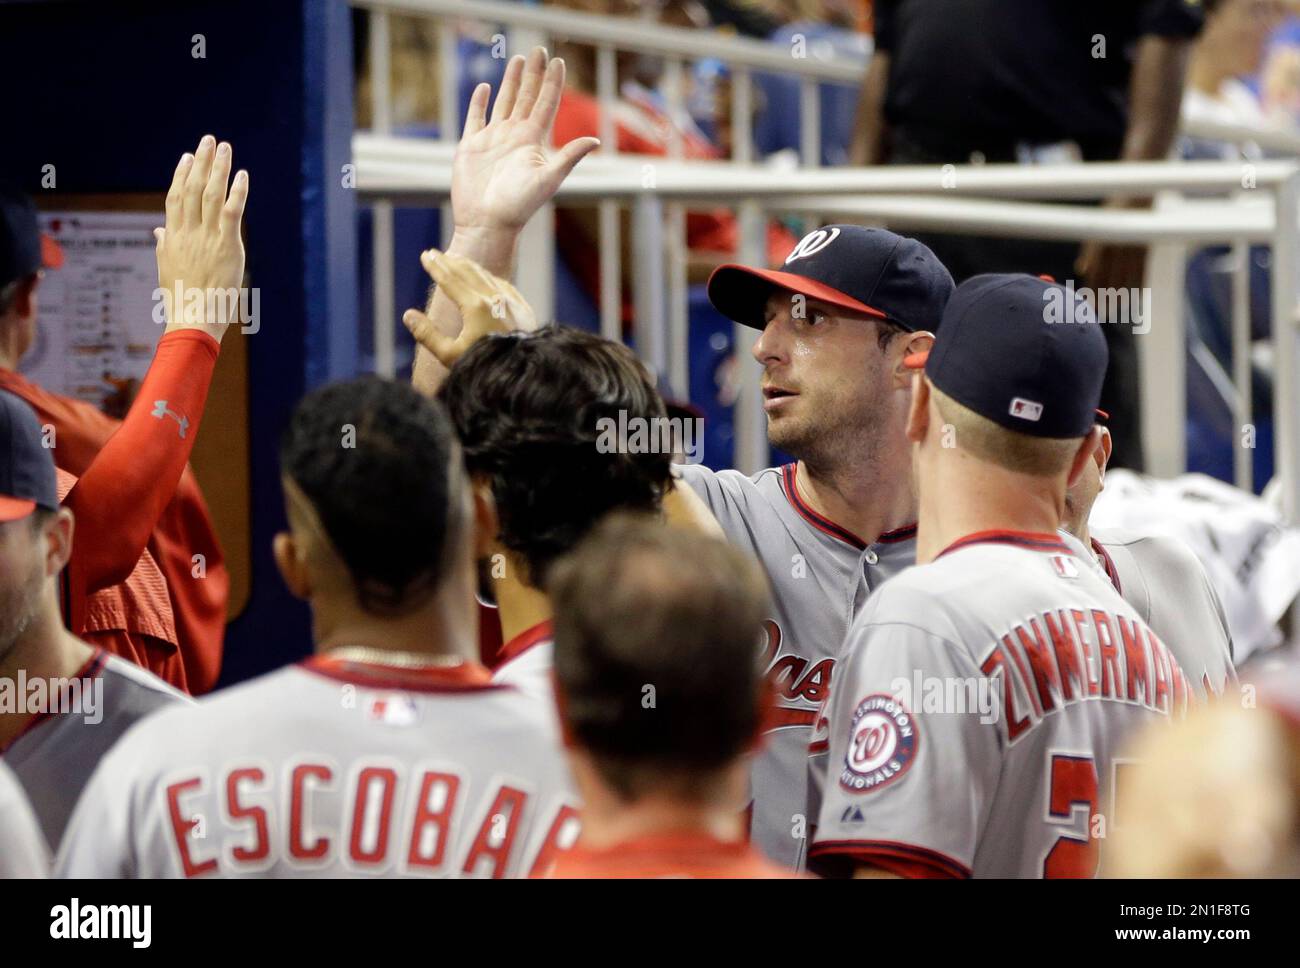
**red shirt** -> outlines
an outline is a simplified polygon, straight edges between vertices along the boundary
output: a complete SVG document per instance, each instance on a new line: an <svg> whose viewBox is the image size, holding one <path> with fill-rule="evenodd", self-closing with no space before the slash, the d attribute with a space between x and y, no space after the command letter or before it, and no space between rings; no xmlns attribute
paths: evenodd
<svg viewBox="0 0 1300 968"><path fill-rule="evenodd" d="M630 878L781 879L798 878L796 874L769 861L746 843L721 841L704 832L675 832L640 837L603 849L585 848L581 841L571 850L559 856L552 877L564 879L583 878Z"/></svg>
<svg viewBox="0 0 1300 968"><path fill-rule="evenodd" d="M65 619L71 632L85 637L97 620L91 606L94 592L127 582L147 548L165 580L180 660L145 664L172 685L196 694L211 690L219 674L228 583L224 560L195 478L186 466L198 428L218 352L217 342L202 332L187 330L164 335L127 420L119 423L85 403L45 391L16 373L0 369L0 385L32 405L41 423L53 426L55 465L80 479L63 501L76 515L73 556L62 578ZM111 634L97 643L136 662L138 648ZM124 608L147 614L152 608L140 602L141 587L126 586L120 593ZM194 578L193 554L205 555L205 577ZM151 404L166 400L168 414L154 418ZM189 421L181 436L179 418Z"/></svg>
<svg viewBox="0 0 1300 968"><path fill-rule="evenodd" d="M615 124L617 150L621 153L668 156L667 119L650 113L643 104L620 100L618 107L620 115ZM706 212L688 212L686 222L687 246L693 250L736 253L739 246L739 230L736 218L730 209L721 208ZM598 99L584 92L566 89L562 95L553 129L552 139L554 146L561 146L576 138L600 135L600 112ZM594 299L599 293L598 249L583 238L574 225L560 212L558 240L560 251ZM767 231L767 258L770 265L781 265L799 239L778 223L769 223ZM689 159L716 159L720 157L718 149L703 139L683 134L682 156ZM635 130L631 125L634 120L640 121Z"/></svg>
<svg viewBox="0 0 1300 968"><path fill-rule="evenodd" d="M146 549L125 581L91 593L88 597L83 628L79 634L83 640L108 652L129 660L172 684L185 683L185 672L177 642L177 634L166 581L151 553ZM58 468L58 491L61 502L75 485L78 478Z"/></svg>

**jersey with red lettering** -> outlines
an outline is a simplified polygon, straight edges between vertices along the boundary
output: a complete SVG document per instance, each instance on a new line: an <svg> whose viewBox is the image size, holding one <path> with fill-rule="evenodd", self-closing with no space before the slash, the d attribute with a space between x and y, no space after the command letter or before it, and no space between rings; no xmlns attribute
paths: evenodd
<svg viewBox="0 0 1300 968"><path fill-rule="evenodd" d="M4 763L0 761L0 879L21 878L42 878L48 876L50 863L45 840L23 790L17 779Z"/></svg>
<svg viewBox="0 0 1300 968"><path fill-rule="evenodd" d="M1202 687L1185 676L1174 656L1098 571L1076 557L1056 535L982 531L953 543L933 561L899 575L875 592L853 623L834 690L827 704L828 749L819 783L821 803L809 861L815 870L832 873L858 863L908 876L1092 876L1097 870L1097 837L1103 834L1111 795L1122 768L1121 745L1131 732L1152 720L1184 713Z"/></svg>
<svg viewBox="0 0 1300 968"><path fill-rule="evenodd" d="M763 566L772 589L774 611L767 623L765 664L777 701L771 727L752 768L752 840L769 858L797 870L804 865L807 826L807 755L817 712L830 689L837 659L852 617L875 588L915 562L915 527L884 533L871 544L816 513L798 494L796 463L746 476L734 471L714 472L698 464L677 467L683 480L704 500L733 544L753 554Z"/></svg>
<svg viewBox="0 0 1300 968"><path fill-rule="evenodd" d="M445 666L406 664L370 650L338 649L214 695L195 707L157 716L126 735L95 774L71 822L55 867L63 876L230 877L378 876L515 877L544 873L577 836L576 806L550 708L510 688L493 685L486 670L476 663Z"/></svg>

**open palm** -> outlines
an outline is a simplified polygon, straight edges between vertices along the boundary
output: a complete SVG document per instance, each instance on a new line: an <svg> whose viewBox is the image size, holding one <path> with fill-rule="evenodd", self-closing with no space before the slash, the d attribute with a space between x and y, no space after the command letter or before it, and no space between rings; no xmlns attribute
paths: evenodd
<svg viewBox="0 0 1300 968"><path fill-rule="evenodd" d="M550 154L547 149L565 81L565 64L560 58L548 59L545 49L538 46L525 58L517 55L508 63L490 119L486 111L491 87L483 83L476 88L471 99L463 134L453 161L452 204L457 228L520 229L554 194L565 177L584 156L600 144L597 138L577 138Z"/></svg>

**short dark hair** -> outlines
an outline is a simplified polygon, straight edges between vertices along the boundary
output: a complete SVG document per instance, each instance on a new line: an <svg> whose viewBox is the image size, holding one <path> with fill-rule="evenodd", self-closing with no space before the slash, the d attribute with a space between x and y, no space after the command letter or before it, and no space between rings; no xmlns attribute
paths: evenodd
<svg viewBox="0 0 1300 968"><path fill-rule="evenodd" d="M671 453L630 453L626 447L600 448L602 421L620 418L665 419L665 406L646 370L627 346L567 326L547 326L533 333L489 337L474 344L452 368L440 391L462 445L467 471L488 480L499 518L498 540L525 560L531 585L542 588L550 563L573 547L601 517L613 509L658 511L671 480Z"/></svg>
<svg viewBox="0 0 1300 968"><path fill-rule="evenodd" d="M280 452L281 469L310 500L332 544L351 575L362 607L373 614L387 616L407 613L425 602L445 578L461 515L451 504L459 475L457 445L444 409L406 384L370 376L329 385L307 394L298 404L283 435Z"/></svg>
<svg viewBox="0 0 1300 968"><path fill-rule="evenodd" d="M603 778L626 799L633 800L656 788L687 796L753 746L762 721L765 686L760 664L769 599L766 581L756 563L718 538L678 528L642 515L615 514L605 521L571 554L555 565L548 585L555 612L555 667L562 716L569 734L593 758Z"/></svg>

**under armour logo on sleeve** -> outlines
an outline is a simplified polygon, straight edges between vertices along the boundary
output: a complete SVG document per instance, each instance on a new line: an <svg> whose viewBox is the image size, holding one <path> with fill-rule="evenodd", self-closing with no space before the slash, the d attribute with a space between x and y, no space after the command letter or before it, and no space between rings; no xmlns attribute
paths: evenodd
<svg viewBox="0 0 1300 968"><path fill-rule="evenodd" d="M167 400L156 400L150 415L160 420L165 416L170 416L179 424L179 438L185 439L189 424L188 418L170 409Z"/></svg>

